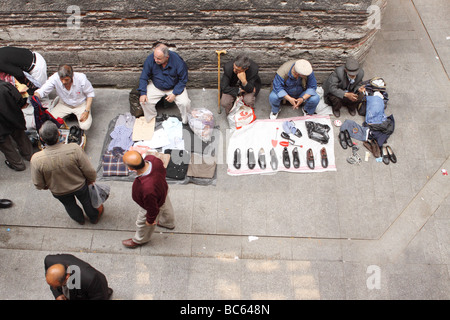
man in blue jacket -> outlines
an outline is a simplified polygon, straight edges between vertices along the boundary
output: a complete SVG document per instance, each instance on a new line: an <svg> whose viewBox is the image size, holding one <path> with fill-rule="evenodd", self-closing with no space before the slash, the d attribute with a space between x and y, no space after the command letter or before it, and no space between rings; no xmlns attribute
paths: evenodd
<svg viewBox="0 0 450 320"><path fill-rule="evenodd" d="M177 53L170 51L166 45L160 43L155 48L153 53L148 56L144 64L143 70L140 77L140 83L139 87L140 95L140 102L143 108L145 118L148 123L157 115L155 105L164 97L169 102L175 102L181 113L183 123L187 123L187 114L190 110L191 106L191 101L188 96L186 86L188 79L188 69L186 63Z"/></svg>
<svg viewBox="0 0 450 320"><path fill-rule="evenodd" d="M306 60L302 59L296 61L292 60L285 63L279 68L273 82L273 89L269 96L269 100L271 107L270 119L276 119L280 111L280 105L282 100L284 99L290 103L295 110L302 106L302 110L305 115L313 115L321 98L316 94L317 82L311 64Z"/></svg>

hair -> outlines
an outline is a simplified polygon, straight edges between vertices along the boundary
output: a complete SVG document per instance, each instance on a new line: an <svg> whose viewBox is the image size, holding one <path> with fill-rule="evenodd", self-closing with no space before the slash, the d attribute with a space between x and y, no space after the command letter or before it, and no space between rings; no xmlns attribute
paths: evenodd
<svg viewBox="0 0 450 320"><path fill-rule="evenodd" d="M244 69L248 69L249 68L251 63L250 64L250 60L247 55L241 54L235 58L234 63L236 66Z"/></svg>
<svg viewBox="0 0 450 320"><path fill-rule="evenodd" d="M39 131L39 134L40 138L45 144L50 145L55 145L59 140L59 132L58 128L55 123L54 123L48 119L42 126Z"/></svg>
<svg viewBox="0 0 450 320"><path fill-rule="evenodd" d="M138 165L133 165L127 164L127 166L133 170L139 170L145 167L145 162L143 158L141 158L141 163Z"/></svg>
<svg viewBox="0 0 450 320"><path fill-rule="evenodd" d="M68 65L61 65L58 69L58 74L60 78L63 78L70 77L72 80L73 76L73 70L72 66Z"/></svg>
<svg viewBox="0 0 450 320"><path fill-rule="evenodd" d="M159 50L162 52L163 52L164 56L167 57L169 56L169 49L166 45L162 43L157 43L154 49L154 50L158 49Z"/></svg>

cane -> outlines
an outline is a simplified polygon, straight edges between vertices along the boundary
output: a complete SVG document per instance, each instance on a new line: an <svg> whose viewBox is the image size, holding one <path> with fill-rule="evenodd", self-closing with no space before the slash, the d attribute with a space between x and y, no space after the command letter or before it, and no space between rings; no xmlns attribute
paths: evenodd
<svg viewBox="0 0 450 320"><path fill-rule="evenodd" d="M216 52L218 56L218 113L221 114L220 97L220 89L221 91L220 84L220 73L221 69L220 56L221 54L225 54L227 53L226 50L216 50Z"/></svg>

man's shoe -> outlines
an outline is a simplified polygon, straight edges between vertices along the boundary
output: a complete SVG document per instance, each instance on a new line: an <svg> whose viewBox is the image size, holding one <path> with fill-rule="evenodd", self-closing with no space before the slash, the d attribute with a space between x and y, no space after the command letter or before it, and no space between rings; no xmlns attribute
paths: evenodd
<svg viewBox="0 0 450 320"><path fill-rule="evenodd" d="M351 116L355 116L356 114L356 110L354 109L349 109L349 113Z"/></svg>
<svg viewBox="0 0 450 320"><path fill-rule="evenodd" d="M385 146L383 146L381 150L382 161L385 165L389 165L390 162L388 152Z"/></svg>
<svg viewBox="0 0 450 320"><path fill-rule="evenodd" d="M123 245L128 248L133 249L138 247L142 245L137 243L136 243L130 238L131 239L123 240L122 243Z"/></svg>
<svg viewBox="0 0 450 320"><path fill-rule="evenodd" d="M12 205L13 204L11 200L7 199L0 199L0 208L10 208Z"/></svg>
<svg viewBox="0 0 450 320"><path fill-rule="evenodd" d="M8 160L5 160L5 164L11 169L17 171L24 171L25 169L26 168L21 169L13 166Z"/></svg>
<svg viewBox="0 0 450 320"><path fill-rule="evenodd" d="M241 152L239 148L237 149L236 149L234 153L234 157L233 164L235 168L239 170L241 166Z"/></svg>
<svg viewBox="0 0 450 320"><path fill-rule="evenodd" d="M307 163L308 167L312 170L315 168L314 155L312 149L308 149L307 152Z"/></svg>
<svg viewBox="0 0 450 320"><path fill-rule="evenodd" d="M271 112L269 116L270 119L273 120L277 119L277 118L279 114L279 112L275 114L272 112Z"/></svg>
<svg viewBox="0 0 450 320"><path fill-rule="evenodd" d="M262 147L259 151L258 158L258 163L261 169L265 170L266 168L266 163L265 152L263 148Z"/></svg>
<svg viewBox="0 0 450 320"><path fill-rule="evenodd" d="M247 152L248 164L248 168L252 170L253 169L254 169L256 164L254 152L252 148L249 148Z"/></svg>
<svg viewBox="0 0 450 320"><path fill-rule="evenodd" d="M345 135L344 131L340 131L339 134L339 142L341 146L343 149L347 149L348 147L345 137Z"/></svg>
<svg viewBox="0 0 450 320"><path fill-rule="evenodd" d="M285 147L284 147L282 155L283 159L283 163L285 167L285 168L289 169L290 167L290 161L288 149Z"/></svg>
<svg viewBox="0 0 450 320"><path fill-rule="evenodd" d="M345 140L348 146L348 147L352 147L353 146L353 142L350 135L348 130L344 130L344 134Z"/></svg>
<svg viewBox="0 0 450 320"><path fill-rule="evenodd" d="M371 143L374 156L376 157L374 158L380 158L381 156L381 151L380 149L377 141L373 141L373 140L369 143Z"/></svg>
<svg viewBox="0 0 450 320"><path fill-rule="evenodd" d="M295 169L296 167L296 169L300 167L300 160L299 156L298 149L299 148L295 147L292 152L293 158L293 165Z"/></svg>
<svg viewBox="0 0 450 320"><path fill-rule="evenodd" d="M327 168L328 164L328 162L327 153L325 148L324 146L321 150L321 163L323 168Z"/></svg>
<svg viewBox="0 0 450 320"><path fill-rule="evenodd" d="M337 118L341 117L340 116L340 110L331 110L333 111L333 115Z"/></svg>
<svg viewBox="0 0 450 320"><path fill-rule="evenodd" d="M397 158L393 151L392 152L392 148L390 146L386 146L386 150L390 161L393 163L397 163Z"/></svg>
<svg viewBox="0 0 450 320"><path fill-rule="evenodd" d="M104 209L103 203L97 210L99 211L97 212L99 212L96 220L91 222L93 224L97 224L99 221L103 213Z"/></svg>
<svg viewBox="0 0 450 320"><path fill-rule="evenodd" d="M272 148L270 152L271 160L271 162L270 163L273 171L276 171L278 167L278 161L274 148Z"/></svg>

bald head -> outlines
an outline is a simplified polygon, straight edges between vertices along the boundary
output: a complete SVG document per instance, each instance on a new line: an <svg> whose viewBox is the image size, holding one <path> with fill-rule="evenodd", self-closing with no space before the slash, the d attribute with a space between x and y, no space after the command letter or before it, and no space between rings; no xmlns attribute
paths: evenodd
<svg viewBox="0 0 450 320"><path fill-rule="evenodd" d="M55 264L48 268L46 274L46 280L49 285L56 288L57 287L61 287L64 283L65 282L67 277L66 268L64 265L60 264Z"/></svg>
<svg viewBox="0 0 450 320"><path fill-rule="evenodd" d="M123 158L123 162L129 167L134 170L139 170L145 167L145 162L142 157L140 153L136 151L128 151L124 154Z"/></svg>
<svg viewBox="0 0 450 320"><path fill-rule="evenodd" d="M169 59L169 50L167 46L161 43L157 45L154 50L154 58L155 62L159 65L163 65L163 66L167 64Z"/></svg>

